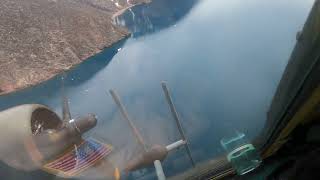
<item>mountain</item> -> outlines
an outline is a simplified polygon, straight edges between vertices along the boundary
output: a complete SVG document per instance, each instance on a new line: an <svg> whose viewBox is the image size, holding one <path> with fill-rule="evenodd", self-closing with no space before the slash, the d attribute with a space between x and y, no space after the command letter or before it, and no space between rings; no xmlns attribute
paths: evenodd
<svg viewBox="0 0 320 180"><path fill-rule="evenodd" d="M113 25L112 20L113 15L122 11L133 4L128 4L126 0L113 1L107 0L5 0L1 0L0 9L0 94L3 94L34 85L41 82L49 79L61 72L69 69L101 51L105 48L110 46L129 35L129 32L124 28ZM140 1L130 3L140 3L144 0Z"/></svg>

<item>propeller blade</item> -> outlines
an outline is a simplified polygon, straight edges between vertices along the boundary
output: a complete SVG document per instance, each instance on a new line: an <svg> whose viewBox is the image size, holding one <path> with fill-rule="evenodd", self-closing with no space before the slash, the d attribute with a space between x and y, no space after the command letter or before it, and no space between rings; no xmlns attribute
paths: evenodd
<svg viewBox="0 0 320 180"><path fill-rule="evenodd" d="M193 167L195 167L195 164L193 158L192 158L190 149L188 140L187 140L182 127L181 122L179 118L178 114L174 105L168 88L166 82L161 82L161 83L164 93L165 96L170 108L170 110L172 114L178 128L180 134L183 140L186 141L185 148L188 156Z"/></svg>
<svg viewBox="0 0 320 180"><path fill-rule="evenodd" d="M62 106L63 122L69 122L70 119L71 121L71 115L70 111L69 104L65 89L65 83L66 75L67 74L63 73L61 79L61 85L62 101Z"/></svg>
<svg viewBox="0 0 320 180"><path fill-rule="evenodd" d="M122 115L124 119L128 122L131 129L132 129L133 133L136 138L138 142L143 148L145 152L147 152L147 148L145 143L139 131L138 130L135 126L132 120L130 119L128 114L124 106L121 102L120 98L117 93L113 90L109 90L110 93L118 107L119 108Z"/></svg>

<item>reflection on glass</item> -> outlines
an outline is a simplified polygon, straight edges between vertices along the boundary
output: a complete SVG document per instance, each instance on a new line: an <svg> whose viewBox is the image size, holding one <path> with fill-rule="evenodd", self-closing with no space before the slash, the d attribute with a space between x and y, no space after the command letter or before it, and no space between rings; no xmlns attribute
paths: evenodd
<svg viewBox="0 0 320 180"><path fill-rule="evenodd" d="M255 169L260 165L261 161L261 159L257 151L251 143L246 139L244 134L242 133L236 132L234 136L226 138L221 139L221 144L223 147L227 152L227 158L229 162L231 162L234 168L239 175L242 175L254 170Z"/></svg>

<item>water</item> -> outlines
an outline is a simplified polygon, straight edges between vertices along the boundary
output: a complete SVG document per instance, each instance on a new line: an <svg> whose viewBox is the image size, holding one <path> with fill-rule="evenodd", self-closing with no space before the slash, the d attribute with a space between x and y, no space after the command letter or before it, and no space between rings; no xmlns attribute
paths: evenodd
<svg viewBox="0 0 320 180"><path fill-rule="evenodd" d="M132 16L126 14L124 18L126 25L135 33L126 42L122 42L85 62L68 73L66 84L66 89L70 102L71 112L73 117L82 115L91 112L97 114L99 122L95 130L91 131L87 136L92 136L112 144L118 149L134 152L135 144L128 126L120 115L117 108L108 92L111 88L116 90L120 95L132 118L141 131L145 140L149 144L161 144L166 145L179 139L179 135L164 97L160 84L163 80L167 81L177 108L182 120L183 127L190 142L192 155L197 163L213 158L224 151L219 143L220 139L230 132L238 131L243 132L250 138L255 137L262 129L266 118L266 114L272 98L295 43L296 32L301 29L312 6L313 0L272 0L268 1L246 0L219 1L215 0L189 1L185 5L182 0L170 1L157 0L153 8L141 7L131 10L142 20L132 21ZM39 103L48 105L61 114L60 82L58 77L37 86L9 95L0 97L0 110L19 104L28 103ZM186 170L191 165L183 149L169 155L163 163L166 175L171 176ZM153 167L130 174L129 179L155 179ZM20 176L16 172L15 177L25 178L44 177L36 173L25 173ZM6 170L5 174L9 176L11 171Z"/></svg>

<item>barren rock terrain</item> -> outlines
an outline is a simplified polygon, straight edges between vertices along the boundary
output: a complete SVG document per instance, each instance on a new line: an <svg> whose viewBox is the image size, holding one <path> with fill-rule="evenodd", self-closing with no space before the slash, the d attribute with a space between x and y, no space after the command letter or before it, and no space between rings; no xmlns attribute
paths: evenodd
<svg viewBox="0 0 320 180"><path fill-rule="evenodd" d="M20 89L31 86L51 78L62 71L67 70L99 52L104 48L108 47L129 35L127 30L113 25L111 19L113 15L132 5L125 0L96 0L1 0L0 9L0 94L8 93ZM139 3L144 1L133 2Z"/></svg>

